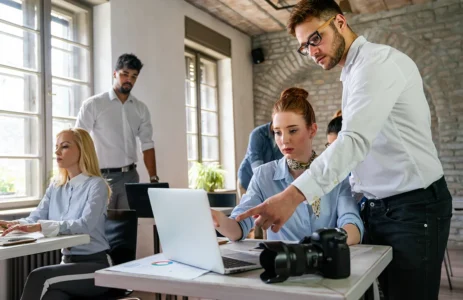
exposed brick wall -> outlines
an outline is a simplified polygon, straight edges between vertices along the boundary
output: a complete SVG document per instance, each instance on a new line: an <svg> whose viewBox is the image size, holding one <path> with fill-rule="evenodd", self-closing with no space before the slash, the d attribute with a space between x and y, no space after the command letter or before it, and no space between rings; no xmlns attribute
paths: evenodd
<svg viewBox="0 0 463 300"><path fill-rule="evenodd" d="M441 0L436 2L410 6L395 10L368 15L347 16L349 23L356 33L363 35L371 42L391 45L410 56L417 64L423 77L424 87L431 110L433 138L438 149L450 190L455 199L463 199L463 0ZM341 105L342 85L339 80L341 68L337 67L330 71L324 71L313 63L310 58L301 57L296 51L298 44L295 38L284 32L260 35L253 38L253 48L262 47L267 61L254 67L254 92L255 126L270 121L272 105L286 87L295 86L307 89L311 95L310 100L315 109L319 131L314 142L316 152L324 150L326 127L333 114ZM454 215L449 243L463 247L463 215Z"/></svg>

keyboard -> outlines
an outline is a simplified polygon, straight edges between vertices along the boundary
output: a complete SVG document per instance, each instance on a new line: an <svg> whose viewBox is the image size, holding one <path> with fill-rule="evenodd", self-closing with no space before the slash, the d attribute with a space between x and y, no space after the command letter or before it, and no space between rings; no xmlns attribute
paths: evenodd
<svg viewBox="0 0 463 300"><path fill-rule="evenodd" d="M247 261L238 260L227 257L222 257L224 265L224 266L226 269L242 267L250 266L254 266L257 264L246 262Z"/></svg>

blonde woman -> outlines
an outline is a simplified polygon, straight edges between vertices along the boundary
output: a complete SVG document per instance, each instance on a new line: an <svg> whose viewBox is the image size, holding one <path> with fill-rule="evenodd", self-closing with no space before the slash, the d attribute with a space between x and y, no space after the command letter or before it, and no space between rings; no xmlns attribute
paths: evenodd
<svg viewBox="0 0 463 300"><path fill-rule="evenodd" d="M0 225L8 227L3 236L15 230L26 232L41 232L47 237L60 235L89 234L91 239L89 244L62 249L63 256L61 265L47 266L36 269L29 274L21 300L39 300L70 299L74 297L95 297L107 292L106 288L94 286L94 271L110 266L110 260L106 252L110 248L105 235L104 228L108 200L111 192L108 185L101 175L93 141L87 131L77 128L61 131L57 136L56 153L59 173L56 179L51 183L38 207L26 218L13 221L0 221Z"/></svg>

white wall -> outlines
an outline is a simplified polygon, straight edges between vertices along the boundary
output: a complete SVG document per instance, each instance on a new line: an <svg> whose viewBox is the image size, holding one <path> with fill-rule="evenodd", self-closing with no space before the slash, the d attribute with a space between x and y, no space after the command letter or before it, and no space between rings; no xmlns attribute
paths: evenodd
<svg viewBox="0 0 463 300"><path fill-rule="evenodd" d="M93 36L94 54L93 52L94 78L94 93L97 94L107 91L112 85L112 74L111 70L112 68L111 45L111 11L110 2L93 7L93 28L97 29L99 30L94 30Z"/></svg>
<svg viewBox="0 0 463 300"><path fill-rule="evenodd" d="M145 65L134 88L133 93L137 98L146 103L151 113L159 175L162 181L168 181L172 187L187 187L188 180L186 140L186 126L184 100L184 79L185 75L184 54L184 21L185 15L231 39L232 45L233 106L235 123L235 161L238 166L245 154L249 134L254 126L253 113L251 44L251 38L181 0L139 0L135 1L119 0L111 0L111 56L113 65L120 54L130 52L136 54ZM143 181L147 181L148 176L144 167L139 167L139 171Z"/></svg>

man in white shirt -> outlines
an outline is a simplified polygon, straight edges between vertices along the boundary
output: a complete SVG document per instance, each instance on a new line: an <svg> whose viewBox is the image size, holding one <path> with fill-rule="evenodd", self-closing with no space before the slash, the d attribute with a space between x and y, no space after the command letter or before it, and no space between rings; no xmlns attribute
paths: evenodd
<svg viewBox="0 0 463 300"><path fill-rule="evenodd" d="M153 132L150 115L147 106L142 102L138 100L130 93L143 66L142 62L134 54L123 54L118 59L113 74L114 80L113 87L107 92L91 97L83 103L77 118L76 126L85 129L90 132L93 138L102 173L108 181L112 190L112 194L108 208L125 209L129 208L125 188L125 183L139 183L139 176L136 169L137 153L136 136L139 139L144 161L150 177L151 182L159 182L156 166L154 143L152 138Z"/></svg>
<svg viewBox="0 0 463 300"><path fill-rule="evenodd" d="M397 50L388 46L370 43L362 36L358 37L347 24L345 17L334 0L302 0L293 8L287 30L297 38L300 45L297 51L302 55L309 56L326 71L338 65L342 66L343 95L342 100L343 124L337 140L312 162L311 167L283 192L267 199L263 204L242 214L236 220L241 220L254 215L259 215L255 223L277 232L293 213L298 204L304 201L312 203L330 191L351 172L351 184L353 192L363 193L367 199L365 217L372 244L389 245L393 247L393 260L379 278L382 289L388 299L438 299L441 266L448 238L452 211L451 197L443 175L443 170L431 137L430 113L423 89L422 79L416 65L409 57Z"/></svg>

